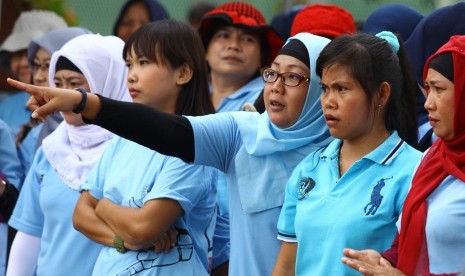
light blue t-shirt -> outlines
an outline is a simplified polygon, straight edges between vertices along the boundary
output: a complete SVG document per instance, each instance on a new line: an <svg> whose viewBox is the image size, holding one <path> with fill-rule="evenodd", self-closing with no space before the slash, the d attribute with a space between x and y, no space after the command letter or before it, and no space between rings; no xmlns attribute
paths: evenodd
<svg viewBox="0 0 465 276"><path fill-rule="evenodd" d="M215 230L213 249L213 268L223 263L229 259L230 242L229 239L229 213L227 185L227 182L225 174L221 172L219 174L217 186L218 192L218 197L219 215L217 221L217 226ZM221 101L219 106L216 112L241 111L244 103L249 103L253 104L263 89L264 87L264 82L261 77L258 77L253 79L238 90Z"/></svg>
<svg viewBox="0 0 465 276"><path fill-rule="evenodd" d="M408 145L399 138L395 130L382 144L352 165L341 178L339 175L338 156L341 140L335 140L326 147L309 155L295 169L287 184L285 200L278 223L278 239L289 242L298 242L296 265L296 275L360 275L357 271L353 270L341 262L342 250L347 247L359 250L369 248L382 252L390 247L396 233L396 223L408 191L415 168L421 157L421 153Z"/></svg>
<svg viewBox="0 0 465 276"><path fill-rule="evenodd" d="M429 272L436 274L448 274L459 273L465 260L465 183L459 179L452 176L448 176L443 181L427 198L426 238L426 243L428 247L429 263Z"/></svg>
<svg viewBox="0 0 465 276"><path fill-rule="evenodd" d="M23 175L14 140L14 138L10 129L1 119L0 121L0 172L6 177L8 181L12 184L19 190L22 183ZM7 238L8 237L7 230L7 224L0 222L0 252L6 252L8 243ZM6 254L0 254L0 276L4 275L4 272L6 268Z"/></svg>
<svg viewBox="0 0 465 276"><path fill-rule="evenodd" d="M463 268L465 261L465 232L462 230L465 229L465 183L449 174L442 182L427 198L426 237L426 243L428 247L429 271L434 274L458 274ZM397 221L398 232L401 232L401 215ZM424 157L428 152L423 152Z"/></svg>
<svg viewBox="0 0 465 276"><path fill-rule="evenodd" d="M240 111L245 103L251 103L253 104L263 89L265 84L261 76L260 76L253 79L229 96L222 99L216 111L217 113L221 112L232 111Z"/></svg>
<svg viewBox="0 0 465 276"><path fill-rule="evenodd" d="M244 146L236 122L229 113L220 113L213 116L188 117L194 131L195 141L195 163L214 167L224 172L227 177L229 200L230 238L231 245L230 252L229 275L241 276L256 275L271 275L281 244L276 238L277 234L276 226L281 206L258 212L244 214L241 203L237 183L237 174L235 159L237 153ZM267 185L267 183L261 183L259 179L250 179L250 185ZM255 199L257 200L266 201L267 197Z"/></svg>
<svg viewBox="0 0 465 276"><path fill-rule="evenodd" d="M43 126L43 124L42 123L31 129L24 139L20 145L18 149L18 154L21 164L24 173L27 174L29 170L35 154L37 148L37 144L38 138Z"/></svg>
<svg viewBox="0 0 465 276"><path fill-rule="evenodd" d="M212 239L216 218L216 186L217 171L209 167L189 165L177 158L165 156L133 142L119 137L115 137L104 153L98 164L91 172L81 188L88 191L97 199L107 198L118 205L135 208L141 208L147 201L162 198L167 198L178 201L185 214L176 219L174 226L178 232L177 244L167 253L158 254L153 249L136 251L128 251L123 254L117 252L115 248L106 246L101 250L94 268L93 275L156 275L208 275L210 267Z"/></svg>
<svg viewBox="0 0 465 276"><path fill-rule="evenodd" d="M65 275L69 276L76 275L90 275L99 252L102 246L90 240L73 227L72 218L73 212L80 195L80 191L69 188L61 180L46 158L41 148L39 148L25 180L12 216L9 221L9 225L21 232L41 238L41 244L37 267L37 275Z"/></svg>
<svg viewBox="0 0 465 276"><path fill-rule="evenodd" d="M7 178L8 182L14 185L18 191L20 191L23 178L23 173L21 167L20 162L16 148L15 141L9 127L5 122L0 119L0 172Z"/></svg>
<svg viewBox="0 0 465 276"><path fill-rule="evenodd" d="M16 135L24 124L27 124L29 121L32 113L26 106L28 100L30 96L27 92L21 91L12 94L5 98L0 104L0 118L11 128L12 132Z"/></svg>

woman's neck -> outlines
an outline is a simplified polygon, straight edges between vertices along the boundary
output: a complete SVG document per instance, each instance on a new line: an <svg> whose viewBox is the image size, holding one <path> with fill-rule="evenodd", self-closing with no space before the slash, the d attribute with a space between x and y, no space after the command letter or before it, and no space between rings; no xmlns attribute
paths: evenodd
<svg viewBox="0 0 465 276"><path fill-rule="evenodd" d="M350 168L351 165L358 160L359 160L364 156L371 152L379 146L388 138L390 134L388 130L384 126L377 129L378 130L373 129L370 134L365 136L352 139L343 140L340 148L339 157L339 168L341 175Z"/></svg>

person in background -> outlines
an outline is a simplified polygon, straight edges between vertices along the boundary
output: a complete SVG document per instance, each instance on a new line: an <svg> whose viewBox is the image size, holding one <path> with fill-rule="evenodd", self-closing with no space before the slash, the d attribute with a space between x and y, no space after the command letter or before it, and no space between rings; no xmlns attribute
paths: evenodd
<svg viewBox="0 0 465 276"><path fill-rule="evenodd" d="M84 106L83 116L91 120L93 124L103 125L122 136L162 153L180 158L187 162L211 166L222 170L227 175L229 208L231 248L229 275L270 275L279 252L280 242L276 238L277 234L276 225L283 201L285 184L295 166L309 153L328 144L332 140L325 125L320 103L321 90L320 79L315 72L317 56L330 40L307 33L302 33L292 38L283 47L268 69L263 71L262 76L265 82L265 93L266 113L260 114L256 112L226 112L194 117L184 117L162 113L152 108L129 103L114 101L88 93L84 99L80 92L35 86L8 79L8 83L16 88L24 89L35 96L30 99L29 107L34 110L33 116L43 119L54 110L71 110L77 106Z"/></svg>
<svg viewBox="0 0 465 276"><path fill-rule="evenodd" d="M187 20L192 27L197 30L200 28L202 17L207 13L212 10L216 7L215 5L209 2L205 2L201 1L200 2L196 2L191 5L188 10L187 15Z"/></svg>
<svg viewBox="0 0 465 276"><path fill-rule="evenodd" d="M382 31L390 31L394 33L399 34L403 41L408 40L412 32L423 17L420 13L408 5L399 3L394 3L381 6L371 13L365 21L361 31L367 33L373 34L374 35Z"/></svg>
<svg viewBox="0 0 465 276"><path fill-rule="evenodd" d="M210 269L211 249L216 217L216 189L217 169L200 166L189 165L177 158L166 156L121 137L115 137L81 188L82 192L74 213L73 221L76 228L94 241L104 244L94 267L93 275L125 275L136 272L140 275L177 275L208 276ZM207 71L202 42L197 32L186 23L172 20L165 20L147 24L136 31L128 40L123 51L123 56L129 69L128 74L128 86L133 102L171 114L197 116L215 113L209 97ZM168 246L169 252L155 252L153 245L172 228L178 233L173 243ZM118 241L124 246L118 248Z"/></svg>
<svg viewBox="0 0 465 276"><path fill-rule="evenodd" d="M81 115L76 112L61 112L64 120L55 131L46 137L35 155L34 160L24 182L16 205L8 224L18 231L13 242L8 264L7 275L33 275L35 270L37 275L90 275L101 248L99 244L93 242L73 228L72 215L80 194L79 188L101 156L114 135L110 132L98 126L84 124ZM113 36L103 36L91 34L85 34L72 39L59 50L53 53L50 63L49 76L50 86L69 89L77 88L84 89L118 100L131 101L126 83L127 69L121 56L124 45L122 40Z"/></svg>
<svg viewBox="0 0 465 276"><path fill-rule="evenodd" d="M392 32L382 32L376 36L367 34L343 35L332 40L321 53L317 62L317 73L321 78L322 89L321 104L328 128L335 140L326 147L310 154L297 166L287 184L285 200L278 223L278 238L283 242L273 275L352 275L357 274L339 262L337 257L345 247L372 247L380 249L388 248L396 233L396 221L401 212L403 202L408 191L414 168L422 154L409 145L417 141L414 114L406 107L414 105L414 82L409 69L405 49Z"/></svg>
<svg viewBox="0 0 465 276"><path fill-rule="evenodd" d="M417 113L419 138L419 150L424 151L430 147L432 143L437 138L429 124L428 119L427 112L424 108L425 97L421 90L423 87L423 70L426 60L444 44L447 42L452 35L465 35L465 21L461 19L465 11L465 2L460 2L456 4L445 6L434 11L424 17L417 25L408 39L404 42L412 65L413 75L418 84L416 98L416 107L415 112Z"/></svg>
<svg viewBox="0 0 465 276"><path fill-rule="evenodd" d="M8 227L7 223L16 202L18 195L19 188L23 179L23 173L14 142L9 126L0 119L0 252L3 252L0 256L0 276L4 276L5 274L7 258L9 250L10 239L8 237Z"/></svg>
<svg viewBox="0 0 465 276"><path fill-rule="evenodd" d="M6 38L0 46L0 63L6 67L4 69L23 81L29 83L31 82L31 71L28 64L26 51L29 43L31 40L53 29L67 26L66 22L54 12L42 10L23 11L15 22L12 31ZM0 118L8 127L13 138L20 130L21 126L29 121L31 113L26 107L28 96L24 91L14 91L0 101ZM7 252L7 228L6 224L2 224L0 236L0 245L2 248L2 254L0 254L0 276L4 275ZM23 181L9 180L14 184L10 186L18 192ZM8 175L18 173L16 172L2 172ZM17 156L16 147L7 150L14 151ZM10 145L6 141L3 146ZM20 180L22 180L22 172Z"/></svg>
<svg viewBox="0 0 465 276"><path fill-rule="evenodd" d="M24 82L30 83L32 74L27 57L27 49L30 42L34 39L54 29L66 27L67 25L63 18L59 16L54 12L42 10L23 11L16 21L11 33L0 46L0 59L5 59L9 60L10 72L16 77ZM23 125L29 122L31 112L26 108L26 104L28 97L27 93L20 91L10 95L0 103L0 118L10 126L14 135L18 133Z"/></svg>
<svg viewBox="0 0 465 276"><path fill-rule="evenodd" d="M234 111L242 110L245 104L254 102L264 86L264 82L260 74L260 68L271 63L283 42L280 37L272 27L268 25L260 11L252 5L244 2L226 2L206 14L203 18L199 29L206 53L206 58L210 71L211 100L217 112ZM215 235L213 253L213 267L222 270L219 266L223 264L223 270L227 270L227 261L229 253L229 236L228 197L226 177L220 172L218 183L219 211L218 225Z"/></svg>
<svg viewBox="0 0 465 276"><path fill-rule="evenodd" d="M169 15L165 8L158 1L154 0L128 0L122 7L113 27L113 35L119 37L126 42L129 37L139 28L147 23L159 20L168 19Z"/></svg>
<svg viewBox="0 0 465 276"><path fill-rule="evenodd" d="M199 31L203 41L206 53L206 58L210 71L211 96L213 104L217 112L241 110L244 104L254 102L264 85L263 81L260 76L260 68L270 64L283 44L283 41L277 32L267 23L261 12L253 5L243 2L226 2L208 13L203 17Z"/></svg>
<svg viewBox="0 0 465 276"><path fill-rule="evenodd" d="M405 201L398 227L398 234L391 248L381 255L375 250L363 250L345 249L343 261L347 265L365 275L459 275L462 270L465 259L465 119L465 36L457 35L452 37L426 61L423 73L426 95L425 108L428 112L428 118L433 129L438 138L425 153L414 175L409 193Z"/></svg>
<svg viewBox="0 0 465 276"><path fill-rule="evenodd" d="M49 70L51 55L62 47L67 42L73 38L83 34L90 34L89 30L78 27L68 27L53 30L38 38L32 40L29 45L27 54L29 64L32 69L32 84L43 86L49 86ZM31 118L28 124L24 125L16 138L16 144L18 148L18 153L23 169L25 175L27 174L34 155L37 149L41 144L42 140L56 128L63 119L60 113L57 112L53 115L49 116L46 121L41 125L37 119Z"/></svg>

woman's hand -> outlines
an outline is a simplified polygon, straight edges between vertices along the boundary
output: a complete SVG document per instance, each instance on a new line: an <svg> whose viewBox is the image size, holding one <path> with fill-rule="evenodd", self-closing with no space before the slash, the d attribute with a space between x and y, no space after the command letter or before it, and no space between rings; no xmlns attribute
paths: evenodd
<svg viewBox="0 0 465 276"><path fill-rule="evenodd" d="M404 275L402 272L392 267L392 265L377 252L374 250L365 250L359 251L351 249L344 249L342 253L346 256L342 258L342 262L348 266L358 271L362 274L366 276L399 276Z"/></svg>
<svg viewBox="0 0 465 276"><path fill-rule="evenodd" d="M154 243L154 248L155 252L160 253L167 253L176 245L178 233L172 226L163 236Z"/></svg>
<svg viewBox="0 0 465 276"><path fill-rule="evenodd" d="M59 111L73 111L79 104L81 102L82 96L80 92L73 90L37 86L24 83L8 78L7 81L10 85L20 90L28 92L31 96L27 104L28 108L33 111L32 116L34 118L38 118L43 122L48 114L49 115Z"/></svg>

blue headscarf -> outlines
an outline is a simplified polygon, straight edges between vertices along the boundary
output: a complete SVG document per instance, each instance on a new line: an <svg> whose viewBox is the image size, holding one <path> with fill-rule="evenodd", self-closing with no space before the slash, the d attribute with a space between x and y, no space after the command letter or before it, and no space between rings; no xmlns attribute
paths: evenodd
<svg viewBox="0 0 465 276"><path fill-rule="evenodd" d="M169 19L169 15L165 8L164 9L163 5L158 2L154 0L128 0L123 6L121 9L116 21L113 27L113 35L117 37L117 30L119 26L124 15L129 8L129 7L135 3L140 3L138 2L144 3L147 8L151 22L165 19Z"/></svg>
<svg viewBox="0 0 465 276"><path fill-rule="evenodd" d="M413 75L418 84L423 84L423 68L427 59L449 40L452 35L465 35L465 20L462 19L465 12L465 3L461 2L454 5L445 6L434 11L422 19L416 26L409 39L404 43L413 69ZM420 119L419 124L425 123L427 113L423 106L425 99L421 92L417 91L416 103L418 116Z"/></svg>
<svg viewBox="0 0 465 276"><path fill-rule="evenodd" d="M300 33L289 39L299 39L307 48L310 59L310 82L307 97L301 115L295 124L288 128L282 129L278 127L271 122L267 113L237 112L232 113L234 118L238 125L243 145L236 155L235 162L237 175L236 176L242 207L245 213L257 212L280 206L284 203L284 191L286 183L296 165L310 153L329 144L332 139L326 125L320 102L320 98L322 91L319 78L316 73L316 61L321 51L331 40L308 33ZM260 198L266 198L266 200L257 200Z"/></svg>
<svg viewBox="0 0 465 276"><path fill-rule="evenodd" d="M379 8L369 15L369 16L364 23L362 31L367 33L374 34L384 31L389 31L400 34L403 40L406 41L410 36L416 26L423 17L419 12L407 5L398 3L384 5Z"/></svg>
<svg viewBox="0 0 465 276"><path fill-rule="evenodd" d="M66 27L53 30L40 37L35 39L31 41L28 47L27 53L29 65L33 66L33 62L36 54L39 48L43 48L51 55L62 47L66 43L70 40L80 35L86 34L90 34L92 32L84 28L78 27Z"/></svg>

